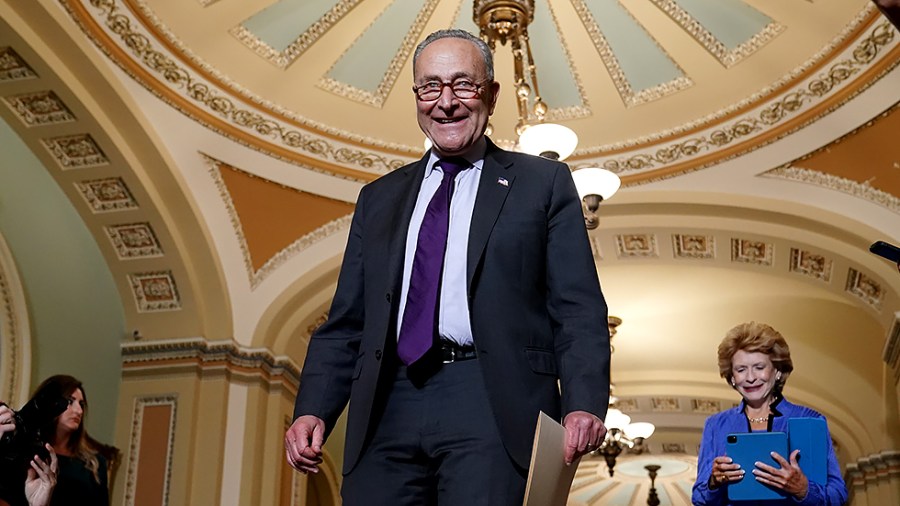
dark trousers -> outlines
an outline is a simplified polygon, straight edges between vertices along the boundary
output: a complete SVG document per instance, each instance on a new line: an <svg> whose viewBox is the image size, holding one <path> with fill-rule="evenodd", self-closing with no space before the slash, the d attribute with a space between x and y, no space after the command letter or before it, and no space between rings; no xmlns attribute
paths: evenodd
<svg viewBox="0 0 900 506"><path fill-rule="evenodd" d="M385 407L370 442L356 467L344 478L342 492L343 506L519 506L523 501L527 472L513 463L502 444L489 402L477 359L443 365L436 373L420 383L409 381L406 368L400 367L385 401Z"/></svg>

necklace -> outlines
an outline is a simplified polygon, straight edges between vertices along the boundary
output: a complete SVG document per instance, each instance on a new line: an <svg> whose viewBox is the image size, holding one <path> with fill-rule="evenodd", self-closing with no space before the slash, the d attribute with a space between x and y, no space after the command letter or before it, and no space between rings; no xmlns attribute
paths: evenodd
<svg viewBox="0 0 900 506"><path fill-rule="evenodd" d="M752 423L763 423L768 421L770 415L767 415L763 417L754 418L747 415L748 420Z"/></svg>

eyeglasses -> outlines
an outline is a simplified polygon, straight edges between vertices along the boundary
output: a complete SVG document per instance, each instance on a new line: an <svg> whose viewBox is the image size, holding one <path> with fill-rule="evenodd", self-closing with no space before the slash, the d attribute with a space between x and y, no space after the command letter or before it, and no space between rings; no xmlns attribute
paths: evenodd
<svg viewBox="0 0 900 506"><path fill-rule="evenodd" d="M438 99L441 95L445 86L450 88L454 96L460 99L469 99L476 98L483 91L484 85L490 81L488 80L478 83L474 83L468 80L460 79L450 83L437 81L430 81L420 86L413 86L412 89L420 101L433 101Z"/></svg>

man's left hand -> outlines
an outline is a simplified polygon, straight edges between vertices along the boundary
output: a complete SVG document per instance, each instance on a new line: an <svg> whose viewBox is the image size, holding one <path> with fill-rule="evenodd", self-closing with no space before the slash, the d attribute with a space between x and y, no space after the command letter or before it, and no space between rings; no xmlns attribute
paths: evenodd
<svg viewBox="0 0 900 506"><path fill-rule="evenodd" d="M563 422L566 431L565 464L569 465L577 459L593 450L597 449L604 440L607 430L602 421L597 416L585 411L573 411L566 416Z"/></svg>
<svg viewBox="0 0 900 506"><path fill-rule="evenodd" d="M797 460L800 450L794 450L790 455L790 463L775 451L771 453L772 457L780 464L781 468L779 469L761 462L756 462L756 468L752 471L758 481L776 488L783 490L801 500L807 496L809 483L807 478L800 468Z"/></svg>

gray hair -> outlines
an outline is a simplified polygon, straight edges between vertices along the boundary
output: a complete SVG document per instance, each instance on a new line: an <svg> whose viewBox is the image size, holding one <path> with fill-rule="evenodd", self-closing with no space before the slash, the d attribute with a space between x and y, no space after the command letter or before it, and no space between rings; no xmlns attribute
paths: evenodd
<svg viewBox="0 0 900 506"><path fill-rule="evenodd" d="M443 29L434 32L427 36L416 48L413 57L413 68L415 69L416 63L421 53L428 45L437 40L448 38L455 38L469 41L476 45L482 55L488 79L493 82L494 76L493 54L486 42L467 31L460 29Z"/></svg>

